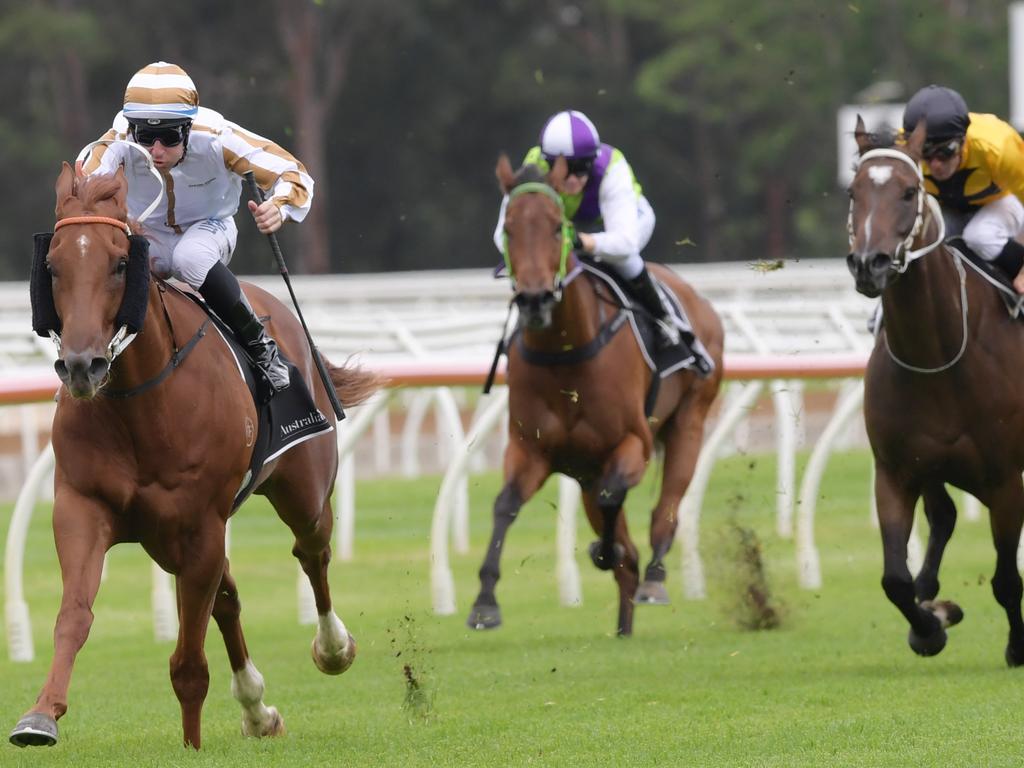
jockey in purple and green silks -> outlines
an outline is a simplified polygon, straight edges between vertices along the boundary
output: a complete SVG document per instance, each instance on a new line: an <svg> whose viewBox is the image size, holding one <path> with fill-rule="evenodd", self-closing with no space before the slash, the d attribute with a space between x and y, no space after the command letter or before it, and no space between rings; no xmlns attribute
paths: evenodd
<svg viewBox="0 0 1024 768"><path fill-rule="evenodd" d="M568 173L562 195L566 216L574 227L573 247L578 251L610 265L623 277L635 299L658 321L663 343L673 345L679 343L679 331L652 280L641 255L653 232L655 215L622 152L607 144L602 144L595 126L581 111L567 110L558 113L549 119L541 132L539 144L528 151L523 164L534 164L546 173L560 155L567 159ZM502 202L493 239L499 251L504 251L504 222L508 198L507 194Z"/></svg>

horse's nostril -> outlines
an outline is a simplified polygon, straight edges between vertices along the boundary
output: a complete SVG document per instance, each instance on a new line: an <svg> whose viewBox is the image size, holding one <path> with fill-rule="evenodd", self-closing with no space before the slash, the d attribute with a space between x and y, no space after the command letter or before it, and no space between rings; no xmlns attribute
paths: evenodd
<svg viewBox="0 0 1024 768"><path fill-rule="evenodd" d="M874 255L871 260L871 270L875 273L885 271L891 263L891 257L887 254L879 252Z"/></svg>
<svg viewBox="0 0 1024 768"><path fill-rule="evenodd" d="M89 377L94 380L99 380L106 376L109 369L109 361L104 357L94 357L89 367Z"/></svg>

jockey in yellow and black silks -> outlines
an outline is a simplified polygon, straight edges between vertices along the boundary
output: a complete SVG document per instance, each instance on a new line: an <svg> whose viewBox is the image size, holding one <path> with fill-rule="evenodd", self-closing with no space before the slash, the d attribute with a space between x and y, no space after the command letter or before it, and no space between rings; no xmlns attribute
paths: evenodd
<svg viewBox="0 0 1024 768"><path fill-rule="evenodd" d="M1009 277L1018 293L1024 293L1024 246L1016 239L1024 230L1024 140L1012 126L995 115L969 112L965 100L955 91L935 84L917 91L907 104L903 118L904 133L909 134L921 119L926 121L927 133L922 162L926 190L940 201L946 221L948 235L961 235L968 246L980 257L996 266Z"/></svg>

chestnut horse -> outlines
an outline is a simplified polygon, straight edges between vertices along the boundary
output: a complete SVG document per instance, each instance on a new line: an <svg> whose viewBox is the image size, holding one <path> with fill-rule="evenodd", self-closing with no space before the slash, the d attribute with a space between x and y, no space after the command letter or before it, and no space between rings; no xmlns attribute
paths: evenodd
<svg viewBox="0 0 1024 768"><path fill-rule="evenodd" d="M285 729L279 713L263 704L264 680L250 659L239 618L241 603L225 555L225 527L249 464L257 412L231 352L215 332L197 333L208 318L191 299L146 275L139 303L148 301L140 333L126 348L117 321L133 259L148 258L127 225L125 176L120 170L115 176L78 177L66 162L56 184L56 225L45 264L60 325L58 372L62 380L51 435L56 458L53 528L64 593L54 629L54 655L50 672L35 704L10 734L16 745L51 745L57 741L57 719L66 713L72 666L89 633L105 552L117 542L138 542L163 569L176 576L179 634L170 662L171 683L181 705L184 744L201 747L200 716L210 682L204 644L211 613L222 633L232 673L232 692L242 706L242 733L254 736L277 735ZM295 536L293 552L311 582L320 621L311 652L318 669L339 675L354 661L356 642L333 610L327 577L333 516L330 502L337 465L336 441L328 434L300 443L264 467L257 484ZM251 285L245 290L259 315L270 315L269 331L302 373L321 411L333 421L333 412L298 320L282 303ZM356 368L328 366L336 392L347 406L365 400L382 384L377 377ZM187 356L179 354L191 340L195 342Z"/></svg>
<svg viewBox="0 0 1024 768"><path fill-rule="evenodd" d="M943 552L955 526L956 508L946 489L947 483L971 493L988 507L997 561L991 587L1010 624L1005 658L1010 667L1024 664L1024 625L1021 612L1022 582L1015 561L1024 518L1024 390L1017 379L1024 367L1024 328L1010 317L996 289L959 254L945 245L943 219L936 201L925 193L920 165L925 137L924 123L918 124L904 147L878 148L859 118L855 133L861 160L850 190L850 253L847 261L860 293L881 299L885 327L879 333L865 373L865 419L876 471L875 492L884 556L882 585L886 595L910 623L909 644L915 652L925 657L940 653L947 641L946 628L959 622L964 614L954 602L935 600L939 590L938 572ZM907 547L918 499L922 497L930 531L923 567L913 578L907 564Z"/></svg>
<svg viewBox="0 0 1024 768"><path fill-rule="evenodd" d="M548 363L526 360L517 342L508 350L509 442L504 458L504 485L494 504L492 537L479 573L481 588L466 624L483 630L501 625L501 613L494 594L504 537L523 504L532 497L551 474L562 473L579 481L588 521L601 539L590 547L591 560L602 570L613 570L620 598L616 632L626 637L632 633L634 602L667 604L664 561L677 529L677 509L691 480L702 442L704 422L720 386L724 329L712 306L669 269L654 264L649 267L678 297L716 366L706 379L684 368L662 379L651 417L645 416L645 399L653 376L632 333L610 321L619 308L607 286L585 273L566 280L566 270L573 267L559 193L568 171L561 157L543 179L535 166L525 166L517 176L504 154L497 163L496 174L503 192L511 193L506 212L507 256L519 314L522 347L547 357ZM650 539L653 555L640 585L638 552L629 535L623 505L627 492L641 481L656 439L664 444L664 463L660 497L652 512ZM601 348L590 356L564 352Z"/></svg>

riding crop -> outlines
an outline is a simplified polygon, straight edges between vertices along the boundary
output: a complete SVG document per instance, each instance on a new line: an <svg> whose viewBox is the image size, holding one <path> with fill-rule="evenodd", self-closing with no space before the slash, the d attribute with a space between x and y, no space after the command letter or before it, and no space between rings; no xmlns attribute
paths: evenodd
<svg viewBox="0 0 1024 768"><path fill-rule="evenodd" d="M287 287L297 314L307 339L314 360L336 416L339 421L344 419L345 415L331 380L306 324L290 281L288 270L281 248L275 234L271 232L267 234L280 273ZM249 187L251 195L258 204L262 204L265 198L262 190L256 182L252 171L247 171L244 176Z"/></svg>

